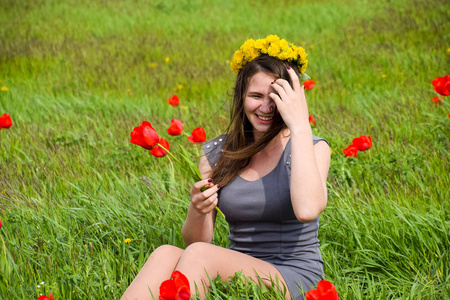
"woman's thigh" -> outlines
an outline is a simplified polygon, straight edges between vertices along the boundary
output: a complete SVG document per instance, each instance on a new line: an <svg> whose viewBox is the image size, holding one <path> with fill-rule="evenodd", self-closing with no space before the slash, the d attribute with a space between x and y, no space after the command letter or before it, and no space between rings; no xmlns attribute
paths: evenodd
<svg viewBox="0 0 450 300"><path fill-rule="evenodd" d="M190 282L191 288L197 286L202 293L201 284L209 285L209 281L208 276L215 279L218 274L224 280L240 271L247 277L257 281L259 277L266 285L270 285L274 282L278 282L280 286L287 286L283 278L277 269L271 264L243 253L206 243L199 242L191 245L186 248L177 266L177 270L186 275ZM291 299L288 293L285 299Z"/></svg>

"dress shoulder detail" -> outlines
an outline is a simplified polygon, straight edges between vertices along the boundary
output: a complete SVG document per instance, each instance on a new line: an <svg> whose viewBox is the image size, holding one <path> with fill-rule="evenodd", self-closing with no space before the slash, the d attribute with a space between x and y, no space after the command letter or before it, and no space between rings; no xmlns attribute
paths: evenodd
<svg viewBox="0 0 450 300"><path fill-rule="evenodd" d="M228 135L227 134L223 134L219 136L208 141L204 143L203 144L203 149L206 156L210 165L212 168L216 165L220 158L220 156L223 150L222 150Z"/></svg>

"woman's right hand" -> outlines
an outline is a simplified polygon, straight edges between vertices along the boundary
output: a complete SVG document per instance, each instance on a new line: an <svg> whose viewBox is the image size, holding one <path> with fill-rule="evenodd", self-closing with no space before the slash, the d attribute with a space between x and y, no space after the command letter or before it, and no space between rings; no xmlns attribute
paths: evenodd
<svg viewBox="0 0 450 300"><path fill-rule="evenodd" d="M190 191L191 201L191 205L193 209L199 213L203 214L207 214L211 212L217 205L218 201L218 195L217 191L220 189L220 185L214 185L211 179L205 179L195 183ZM205 187L207 190L202 191Z"/></svg>

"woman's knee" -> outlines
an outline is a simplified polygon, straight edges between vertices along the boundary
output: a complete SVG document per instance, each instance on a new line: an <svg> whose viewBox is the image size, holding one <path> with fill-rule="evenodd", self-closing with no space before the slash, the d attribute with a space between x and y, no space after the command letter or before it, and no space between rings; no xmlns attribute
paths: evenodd
<svg viewBox="0 0 450 300"><path fill-rule="evenodd" d="M182 257L182 261L185 263L192 263L190 264L200 263L203 265L208 262L210 257L215 254L214 253L213 247L211 244L203 242L197 242L188 246L184 251Z"/></svg>
<svg viewBox="0 0 450 300"><path fill-rule="evenodd" d="M170 245L162 245L155 249L151 254L149 258L149 260L158 260L163 259L161 260L168 259L174 259L178 260L182 255L183 254L183 250L177 247Z"/></svg>

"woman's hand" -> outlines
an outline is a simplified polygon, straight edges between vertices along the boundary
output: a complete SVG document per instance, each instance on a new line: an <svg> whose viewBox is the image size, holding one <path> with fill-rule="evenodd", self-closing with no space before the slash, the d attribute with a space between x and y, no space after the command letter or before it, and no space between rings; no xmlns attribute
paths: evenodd
<svg viewBox="0 0 450 300"><path fill-rule="evenodd" d="M288 128L289 128L291 132L303 132L306 130L310 130L308 109L304 91L304 86L301 86L298 76L291 67L286 67L293 84L293 88L286 79L278 79L273 82L272 86L277 93L270 93L269 95L274 101L280 114Z"/></svg>
<svg viewBox="0 0 450 300"><path fill-rule="evenodd" d="M195 183L190 191L191 201L191 207L199 213L203 214L207 214L211 212L217 205L218 201L218 196L217 192L221 186L212 184L212 179L205 179ZM206 188L206 190L203 189Z"/></svg>

